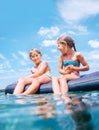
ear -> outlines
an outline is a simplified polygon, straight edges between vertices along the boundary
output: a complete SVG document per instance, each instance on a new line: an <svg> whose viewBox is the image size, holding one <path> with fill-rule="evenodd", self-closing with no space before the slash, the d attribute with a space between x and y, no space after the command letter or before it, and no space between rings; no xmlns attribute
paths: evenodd
<svg viewBox="0 0 99 130"><path fill-rule="evenodd" d="M30 60L32 60L31 56L30 58L29 56Z"/></svg>
<svg viewBox="0 0 99 130"><path fill-rule="evenodd" d="M39 55L42 57L42 54Z"/></svg>

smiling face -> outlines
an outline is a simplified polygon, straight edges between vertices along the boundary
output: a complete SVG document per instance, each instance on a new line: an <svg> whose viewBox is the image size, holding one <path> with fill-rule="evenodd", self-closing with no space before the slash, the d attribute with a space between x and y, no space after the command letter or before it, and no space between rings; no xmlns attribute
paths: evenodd
<svg viewBox="0 0 99 130"><path fill-rule="evenodd" d="M39 64L41 61L41 54L35 54L30 57L30 58L35 64Z"/></svg>
<svg viewBox="0 0 99 130"><path fill-rule="evenodd" d="M41 57L42 55L40 51L36 49L33 49L31 50L29 55L31 60L37 65L41 62Z"/></svg>

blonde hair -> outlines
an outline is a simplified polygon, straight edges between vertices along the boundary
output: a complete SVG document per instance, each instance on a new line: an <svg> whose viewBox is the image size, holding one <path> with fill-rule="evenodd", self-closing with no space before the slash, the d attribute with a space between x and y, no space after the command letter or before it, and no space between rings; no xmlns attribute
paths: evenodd
<svg viewBox="0 0 99 130"><path fill-rule="evenodd" d="M70 48L74 48L75 52L76 50L75 43L73 39L69 36L62 36L58 38L57 41L58 42L66 42L67 44Z"/></svg>
<svg viewBox="0 0 99 130"><path fill-rule="evenodd" d="M41 53L38 49L34 48L30 50L29 53L29 55L30 59L33 55L37 54L41 54Z"/></svg>

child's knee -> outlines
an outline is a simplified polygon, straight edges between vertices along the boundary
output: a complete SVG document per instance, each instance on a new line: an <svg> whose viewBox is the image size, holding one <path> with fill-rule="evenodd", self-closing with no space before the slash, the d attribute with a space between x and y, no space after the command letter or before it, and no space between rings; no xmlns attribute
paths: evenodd
<svg viewBox="0 0 99 130"><path fill-rule="evenodd" d="M32 83L39 83L40 82L39 78L35 78L35 80L34 78Z"/></svg>
<svg viewBox="0 0 99 130"><path fill-rule="evenodd" d="M67 81L66 77L62 76L58 79L60 80L64 80Z"/></svg>
<svg viewBox="0 0 99 130"><path fill-rule="evenodd" d="M58 77L52 77L52 80L58 80Z"/></svg>
<svg viewBox="0 0 99 130"><path fill-rule="evenodd" d="M18 83L24 83L25 82L25 78L20 78L18 81Z"/></svg>

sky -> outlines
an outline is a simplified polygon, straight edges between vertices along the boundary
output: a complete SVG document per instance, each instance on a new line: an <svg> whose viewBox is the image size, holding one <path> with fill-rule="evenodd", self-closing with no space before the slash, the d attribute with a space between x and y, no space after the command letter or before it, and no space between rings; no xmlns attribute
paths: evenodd
<svg viewBox="0 0 99 130"><path fill-rule="evenodd" d="M19 78L23 77L29 74L32 67L34 65L32 61L31 62L28 55L30 49L35 48L39 48L42 53L42 59L47 61L51 67L52 75L56 76L59 75L58 70L58 66L60 53L57 49L57 43L56 45L57 38L61 35L67 35L71 36L74 40L76 45L77 51L81 52L87 61L90 67L89 73L94 72L99 70L99 0L43 0L0 0L0 88L4 88L6 85L15 81Z"/></svg>

